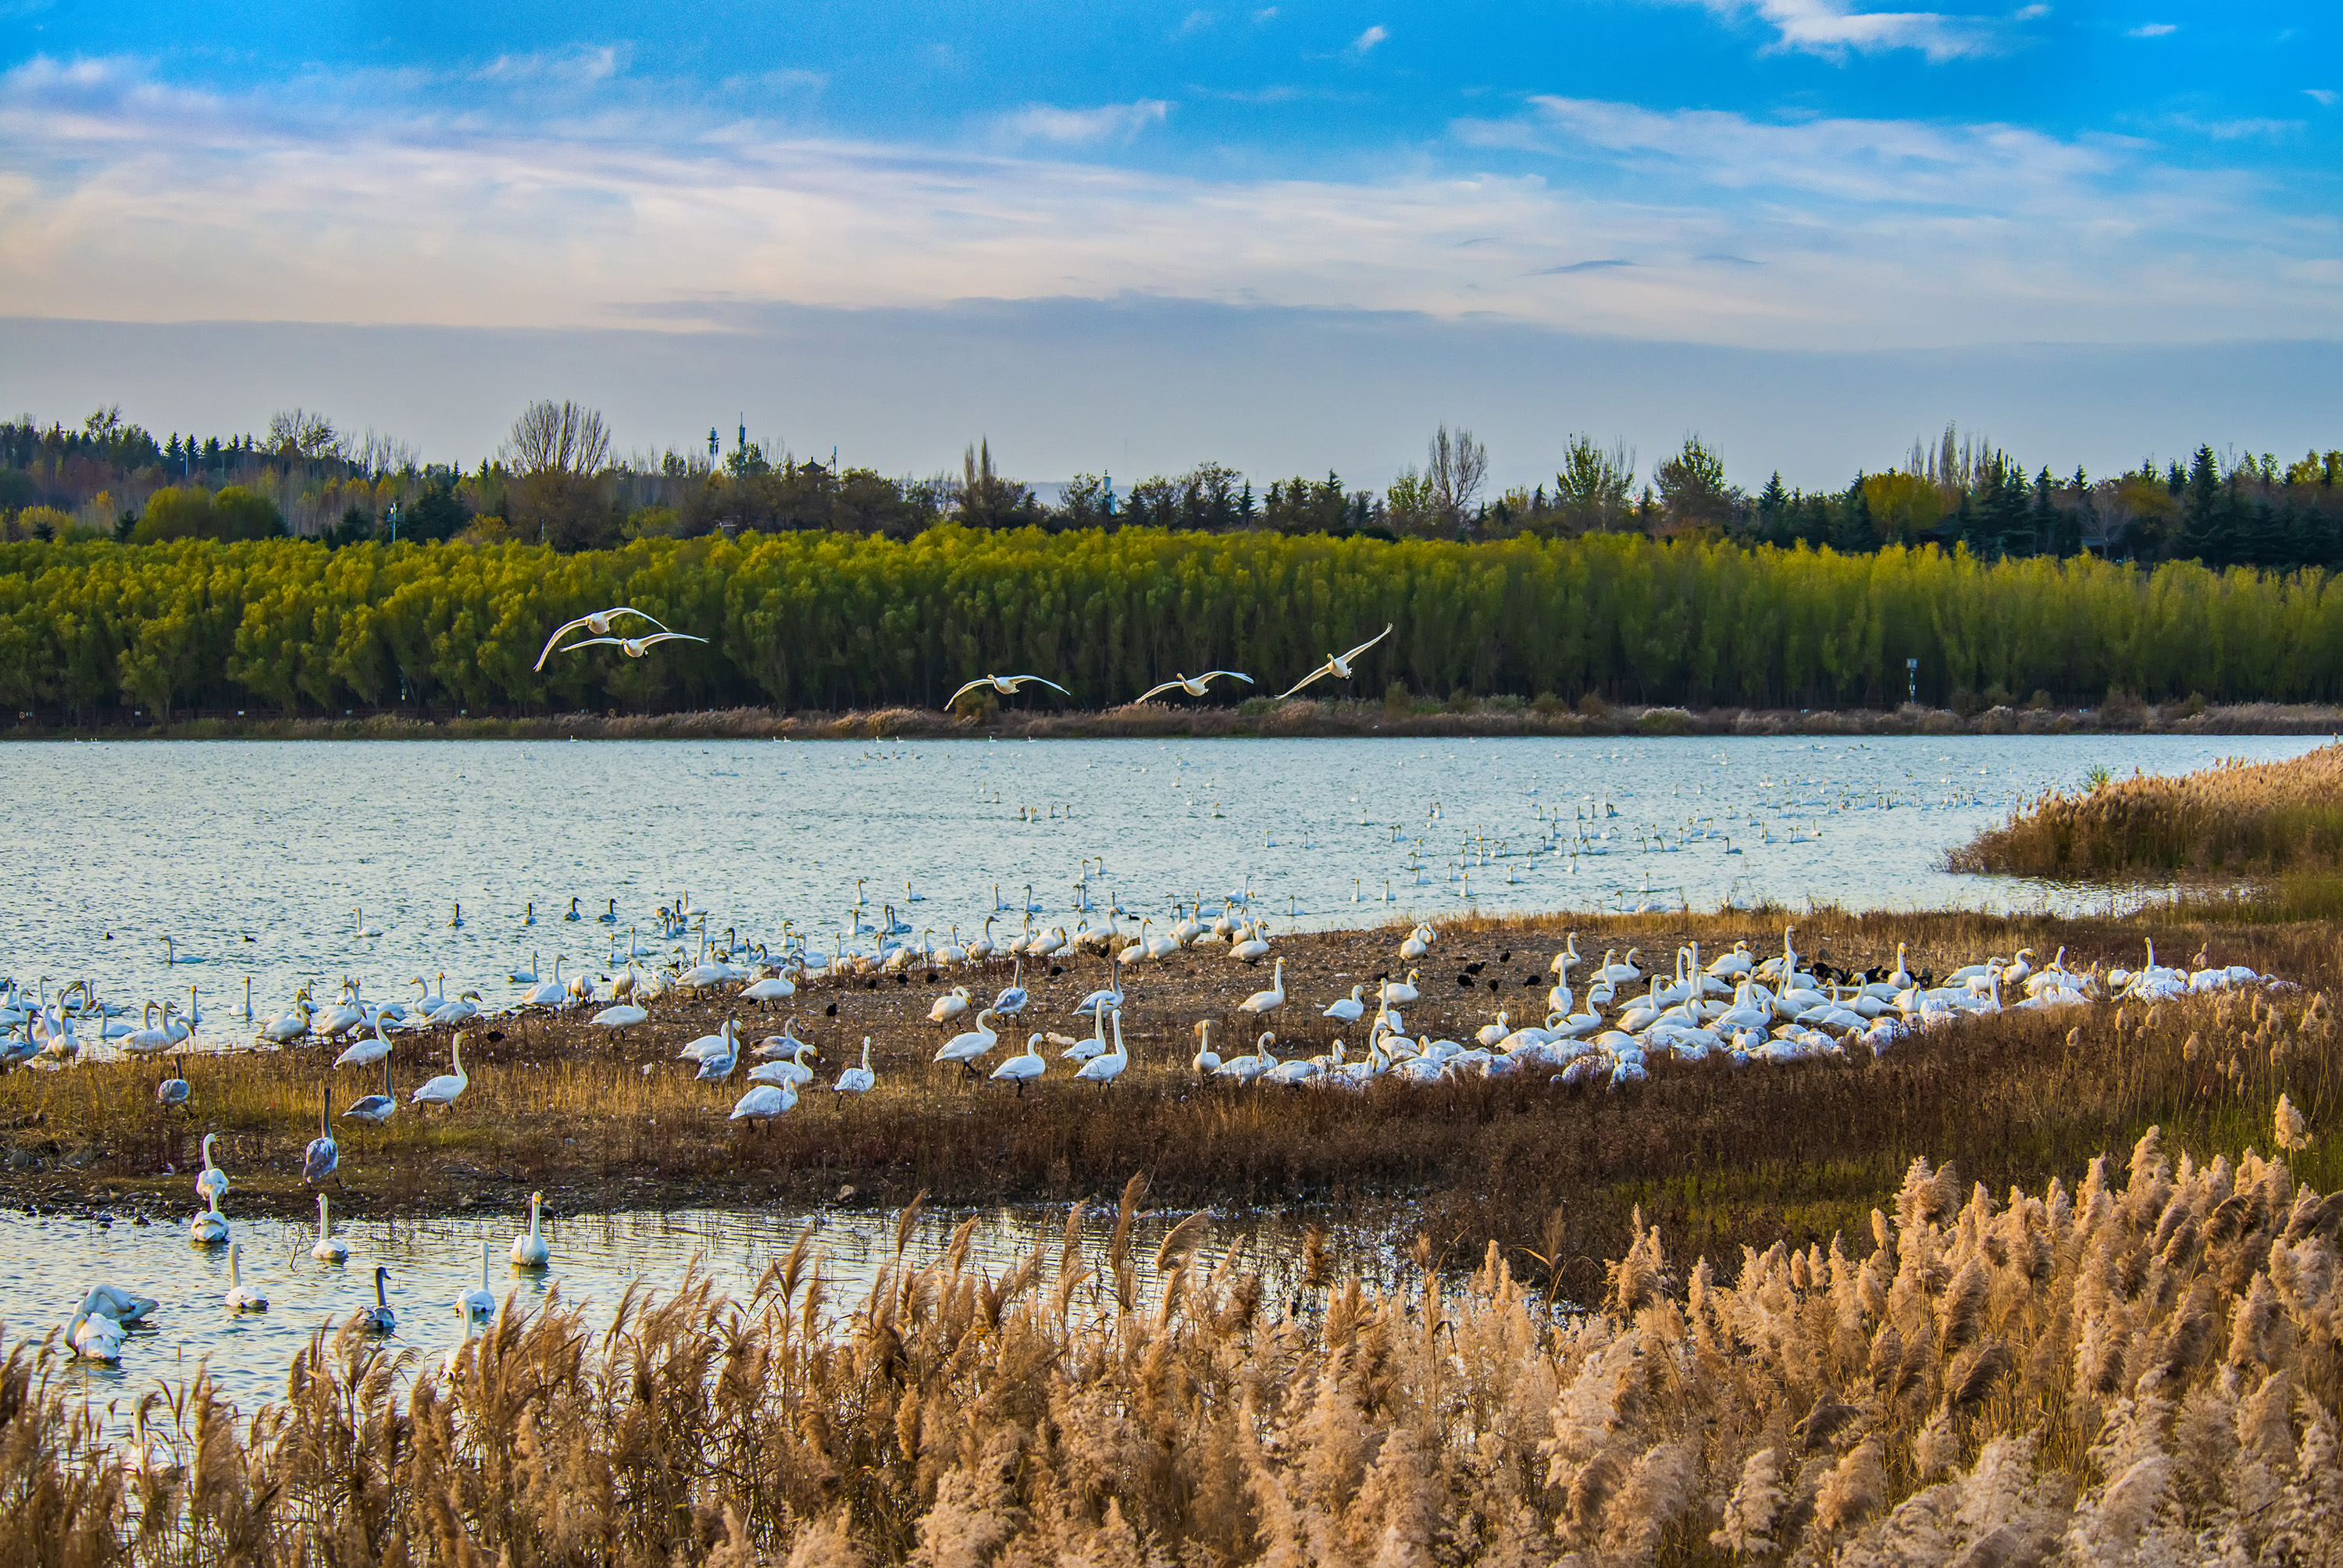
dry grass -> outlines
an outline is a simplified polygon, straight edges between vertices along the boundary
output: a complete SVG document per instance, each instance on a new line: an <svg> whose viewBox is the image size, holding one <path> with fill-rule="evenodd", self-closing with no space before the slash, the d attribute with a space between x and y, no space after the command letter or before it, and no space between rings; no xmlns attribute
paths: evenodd
<svg viewBox="0 0 2343 1568"><path fill-rule="evenodd" d="M2287 761L2250 764L2236 762L2178 777L2140 775L2102 783L2081 794L2051 793L1951 855L1953 869L2041 877L2114 876L2176 872L2252 874L2343 872L2343 747L2328 746Z"/></svg>
<svg viewBox="0 0 2343 1568"><path fill-rule="evenodd" d="M1614 1093L1502 1079L1419 1089L1385 1081L1365 1094L1198 1085L1187 1070L1192 1021L1261 982L1225 960L1185 955L1128 976L1133 1067L1112 1089L1048 1080L1018 1101L999 1085L962 1091L932 1055L927 982L813 991L800 1031L822 1043L825 1081L872 1033L880 1088L860 1101L815 1091L778 1124L747 1130L723 1120L740 1086L696 1084L673 1050L716 1022L719 1004L663 1004L651 1030L628 1044L588 1040L572 1020L475 1029L466 1053L473 1084L452 1116L400 1114L387 1130L340 1128L352 1217L520 1204L538 1187L564 1211L722 1203L820 1205L851 1185L860 1202L900 1204L922 1189L953 1203L1055 1201L1107 1193L1143 1162L1161 1201L1182 1207L1297 1206L1407 1238L1424 1231L1443 1260L1470 1261L1493 1240L1575 1301L1600 1293L1602 1257L1637 1209L1685 1246L1718 1254L1860 1230L1917 1154L1949 1160L1996 1189L2077 1174L2095 1151L2126 1145L2154 1122L2209 1156L2264 1141L2281 1092L2321 1127L2343 1113L2343 1060L2330 1013L2307 993L2273 1004L2241 996L2061 1014L2010 1013L1908 1041L1880 1060L1767 1069L1655 1063L1651 1083ZM232 1212L305 1216L311 1204L292 1173L314 1124L323 1048L194 1060L196 1117L155 1111L151 1068L96 1066L0 1078L0 1138L32 1166L9 1177L21 1201L186 1216L200 1133L220 1131ZM1848 916L1826 910L1798 918L1802 950L1861 965L1909 944L1912 965L1943 970L1986 953L2067 947L2069 963L2137 959L2144 932L2172 960L2202 949L2343 996L2343 960L2329 927L1913 915ZM1495 917L1445 928L1410 1023L1462 1037L1544 970L1560 931ZM1742 916L1577 920L1582 950L1775 942L1778 923ZM1333 996L1391 964L1389 931L1279 938L1296 997ZM1075 968L1059 978L1028 973L1038 1010L1058 1020L1098 975ZM403 1082L442 1069L441 1044L400 1044ZM2306 1159L2306 1178L2343 1186L2343 1158L2322 1142ZM1286 1049L1320 1050L1332 1026L1293 1019ZM337 1104L370 1085L358 1070L336 1086ZM1475 961L1474 990L1453 984Z"/></svg>
<svg viewBox="0 0 2343 1568"><path fill-rule="evenodd" d="M1234 1258L1205 1273L1173 1235L1151 1261L1129 1250L1135 1180L1108 1250L1047 1244L999 1277L965 1267L966 1230L933 1265L898 1264L842 1316L826 1309L819 1260L803 1242L740 1302L690 1282L671 1299L632 1298L606 1333L557 1304L531 1319L508 1305L486 1336L405 1387L400 1356L361 1336L319 1332L290 1372L287 1398L243 1421L204 1385L146 1408L165 1452L135 1474L96 1448L47 1349L17 1343L0 1372L0 1559L18 1564L566 1563L1274 1564L1710 1563L1769 1558L1852 1563L2335 1562L2343 1557L2338 1203L2264 1158L2177 1162L2152 1131L2120 1169L2005 1197L1922 1161L1852 1237L1743 1252L1729 1285L1704 1261L1682 1272L1661 1229L1636 1225L1594 1312L1552 1316L1492 1247L1469 1282L1443 1278L1426 1241L1393 1288L1334 1278L1283 1309Z"/></svg>

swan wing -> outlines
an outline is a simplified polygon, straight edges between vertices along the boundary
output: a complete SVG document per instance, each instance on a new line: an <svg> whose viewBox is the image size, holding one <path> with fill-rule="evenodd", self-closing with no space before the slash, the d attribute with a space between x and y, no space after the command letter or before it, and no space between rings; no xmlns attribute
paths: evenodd
<svg viewBox="0 0 2343 1568"><path fill-rule="evenodd" d="M668 630L663 622L648 613L631 606L618 606L603 612L606 619L621 615L631 615L648 621L663 632ZM583 625L581 621L572 625Z"/></svg>
<svg viewBox="0 0 2343 1568"><path fill-rule="evenodd" d="M573 631L586 627L588 623L588 618L580 618L571 620L556 628L548 638L535 666L536 670L541 671L551 652L556 650L556 646L563 637Z"/></svg>
<svg viewBox="0 0 2343 1568"><path fill-rule="evenodd" d="M1342 656L1342 661L1346 664L1374 646L1390 634L1393 628L1393 624L1387 624L1383 631L1347 652Z"/></svg>
<svg viewBox="0 0 2343 1568"><path fill-rule="evenodd" d="M991 684L988 677L970 681L956 690L947 701L948 708L961 696Z"/></svg>
<svg viewBox="0 0 2343 1568"><path fill-rule="evenodd" d="M1242 672L1232 670L1211 670L1197 678L1201 681L1208 681L1212 678L1224 676L1239 679L1248 684L1252 684L1252 678Z"/></svg>
<svg viewBox="0 0 2343 1568"><path fill-rule="evenodd" d="M1183 686L1182 682L1176 680L1163 682L1142 692L1134 701L1144 702L1160 694Z"/></svg>
<svg viewBox="0 0 2343 1568"><path fill-rule="evenodd" d="M1047 678L1037 676L1026 676L1014 678L1021 683L1031 682L1041 684L1071 698L1071 693L1068 689Z"/></svg>
<svg viewBox="0 0 2343 1568"><path fill-rule="evenodd" d="M1279 700L1290 698L1315 681L1332 673L1332 666L1329 664L1318 668L1280 695Z"/></svg>

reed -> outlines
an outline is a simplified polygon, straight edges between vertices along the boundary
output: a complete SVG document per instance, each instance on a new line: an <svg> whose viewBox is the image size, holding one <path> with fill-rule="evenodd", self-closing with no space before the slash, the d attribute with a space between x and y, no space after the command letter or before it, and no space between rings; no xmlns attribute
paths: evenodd
<svg viewBox="0 0 2343 1568"><path fill-rule="evenodd" d="M2051 878L2108 877L2147 873L2204 872L2258 876L2343 872L2343 746L2327 746L2289 760L2261 763L2227 762L2194 774L2104 780L2081 793L2053 792L2014 813L2008 822L1984 834L1949 857L1953 869Z"/></svg>
<svg viewBox="0 0 2343 1568"><path fill-rule="evenodd" d="M924 1265L901 1256L845 1312L830 1308L819 1256L804 1239L739 1302L690 1279L671 1297L630 1296L604 1332L558 1301L528 1317L514 1302L444 1367L324 1326L291 1366L286 1399L242 1418L206 1383L142 1407L147 1457L135 1469L94 1446L52 1343L16 1342L0 1367L0 1558L26 1564L400 1563L1723 1563L1770 1557L1847 1563L2334 1561L2343 1542L2337 1232L2343 1208L2259 1154L2198 1163L2151 1129L2122 1163L2003 1196L1923 1159L1852 1233L1683 1267L1663 1231L1636 1216L1594 1311L1552 1312L1493 1245L1468 1279L1443 1274L1426 1239L1393 1280L1329 1277L1277 1303L1234 1254L1206 1269L1194 1250L1207 1221L1183 1223L1150 1259L1129 1243L1144 1181L1128 1183L1111 1243L1084 1245L1078 1224L998 1276L967 1267L970 1223Z"/></svg>
<svg viewBox="0 0 2343 1568"><path fill-rule="evenodd" d="M2343 959L2327 925L2017 919L1970 913L1851 915L1824 909L1797 917L1802 949L1860 965L1907 950L1916 969L2066 945L2070 964L2138 960L2143 933L2176 959L2204 950L2305 983L2306 992L1999 1015L1904 1041L1884 1058L1770 1069L1655 1062L1650 1083L1614 1093L1502 1078L1421 1088L1384 1081L1367 1093L1200 1085L1186 1067L1198 995L1231 991L1228 961L1185 956L1130 978L1134 1066L1111 1089L1047 1079L1018 1101L998 1085L965 1089L929 1060L939 1031L922 1021L932 987L821 988L806 1000L833 1071L847 1042L872 1033L880 1087L860 1100L816 1091L769 1127L725 1123L739 1085L699 1084L673 1057L675 1042L710 1028L724 1003L663 1004L654 1030L630 1042L588 1040L573 1022L546 1020L474 1031L465 1051L473 1085L452 1113L401 1111L387 1129L339 1129L351 1218L482 1204L519 1207L541 1187L559 1211L732 1204L823 1206L851 1186L855 1203L901 1203L921 1189L952 1203L1062 1201L1110 1191L1142 1159L1161 1201L1183 1207L1290 1207L1407 1240L1423 1230L1443 1260L1473 1259L1493 1241L1564 1298L1592 1301L1604 1285L1598 1260L1638 1209L1684 1245L1719 1254L1860 1230L1918 1154L1952 1161L1996 1189L2077 1173L2095 1151L2127 1144L2153 1122L2210 1156L2262 1141L2281 1094L2321 1125L2343 1105L2343 1053L2324 994L2343 995ZM188 1059L198 1116L153 1108L153 1067L94 1065L0 1078L0 1136L38 1165L10 1177L21 1199L186 1217L201 1132L220 1131L233 1212L305 1216L313 1203L292 1173L315 1123L322 1048ZM1512 953L1503 993L1522 992L1514 971L1542 971L1560 933L1496 916L1447 925L1416 1016L1459 1034L1487 1017L1492 993L1453 986L1449 968ZM1583 948L1779 941L1773 917L1730 916L1575 920ZM1388 962L1392 932L1283 937L1289 986L1332 995ZM1039 1010L1059 1018L1096 976L1072 969L1060 978L1027 971ZM2343 1187L2343 1154L2321 1142L2298 1159L2306 1179ZM408 1082L444 1061L442 1042L413 1039L398 1046ZM1293 1020L1282 1050L1320 1050L1332 1027ZM337 1101L371 1085L356 1071Z"/></svg>

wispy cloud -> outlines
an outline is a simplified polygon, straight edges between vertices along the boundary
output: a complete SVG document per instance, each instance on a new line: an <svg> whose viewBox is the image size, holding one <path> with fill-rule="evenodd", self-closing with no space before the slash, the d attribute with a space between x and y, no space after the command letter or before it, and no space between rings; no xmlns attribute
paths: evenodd
<svg viewBox="0 0 2343 1568"><path fill-rule="evenodd" d="M1165 100L1144 99L1131 103L1106 105L1085 108L1064 108L1043 105L1031 106L1005 117L1001 125L1010 136L1018 140L1036 140L1068 146L1082 146L1129 141L1145 128L1165 122L1172 105Z"/></svg>
<svg viewBox="0 0 2343 1568"><path fill-rule="evenodd" d="M1218 20L1216 14L1206 9L1193 9L1187 13L1174 31L1173 35L1182 37L1200 34L1212 28Z"/></svg>
<svg viewBox="0 0 2343 1568"><path fill-rule="evenodd" d="M2168 23L2149 23L2135 26L2127 30L2127 36L2138 39L2152 39L2171 35L2178 31L2178 25Z"/></svg>
<svg viewBox="0 0 2343 1568"><path fill-rule="evenodd" d="M2335 90L2320 88L2304 88L2303 93L2323 106L2331 106L2337 102L2338 95Z"/></svg>
<svg viewBox="0 0 2343 1568"><path fill-rule="evenodd" d="M1683 0L1728 18L1753 15L1775 30L1774 50L1842 58L1850 54L1915 49L1935 62L1998 53L2008 46L2009 27L2047 15L2046 5L2028 5L2008 16L1918 11L1860 11L1845 0Z"/></svg>
<svg viewBox="0 0 2343 1568"><path fill-rule="evenodd" d="M1890 119L1788 121L1563 98L1539 99L1513 119L1462 123L1445 152L1368 178L1185 177L1117 166L1090 150L1161 122L1168 102L1024 110L1019 136L949 147L809 136L742 115L732 95L701 101L620 75L552 113L486 84L417 89L384 75L207 94L156 81L135 62L41 60L0 75L0 308L29 316L522 326L710 325L716 306L935 307L956 299L1155 298L1497 317L1624 336L1821 348L2036 338L2150 340L2188 333L2343 336L2343 303L2318 264L2339 249L2334 223L2272 220L2254 177L2227 168L2163 169L2148 143ZM1509 170L1443 173L1457 152Z"/></svg>
<svg viewBox="0 0 2343 1568"><path fill-rule="evenodd" d="M1364 56L1388 39L1390 35L1388 28L1379 24L1368 26L1349 45L1349 52L1355 55Z"/></svg>

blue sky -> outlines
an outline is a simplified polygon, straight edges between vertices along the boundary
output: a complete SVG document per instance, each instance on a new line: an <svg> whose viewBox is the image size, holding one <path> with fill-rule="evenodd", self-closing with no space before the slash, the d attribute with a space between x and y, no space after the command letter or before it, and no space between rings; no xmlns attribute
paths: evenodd
<svg viewBox="0 0 2343 1568"><path fill-rule="evenodd" d="M562 5L188 8L0 0L0 313L47 325L0 337L0 397L48 415L99 383L148 424L256 424L272 392L225 369L210 393L183 368L195 322L298 325L277 403L337 398L345 420L405 429L435 449L487 451L504 416L432 376L452 331L504 346L483 362L569 377L623 413L621 444L680 443L742 404L801 451L837 446L897 470L939 466L980 427L1038 476L1113 464L1176 467L1211 455L1263 470L1396 467L1438 418L1505 430L1497 472L1531 478L1570 428L1628 437L1654 457L1694 427L1775 445L1725 456L1745 483L1777 461L1814 484L1892 461L1921 429L1957 417L2057 465L2135 460L2146 447L2202 438L2259 447L2341 440L2318 346L2343 337L2343 59L2335 9L2298 4L2026 5L1894 12L1829 0L1559 0L1546 5ZM2280 381L2244 405L2153 372L2176 348L2227 346ZM1302 357L1278 409L1209 396L1214 363L1258 384L1271 341ZM2063 401L2040 392L2056 343L2102 371ZM921 313L977 364L920 362ZM825 378L867 387L883 356L876 390L824 403ZM1084 355L1107 311L1120 358Z"/></svg>

